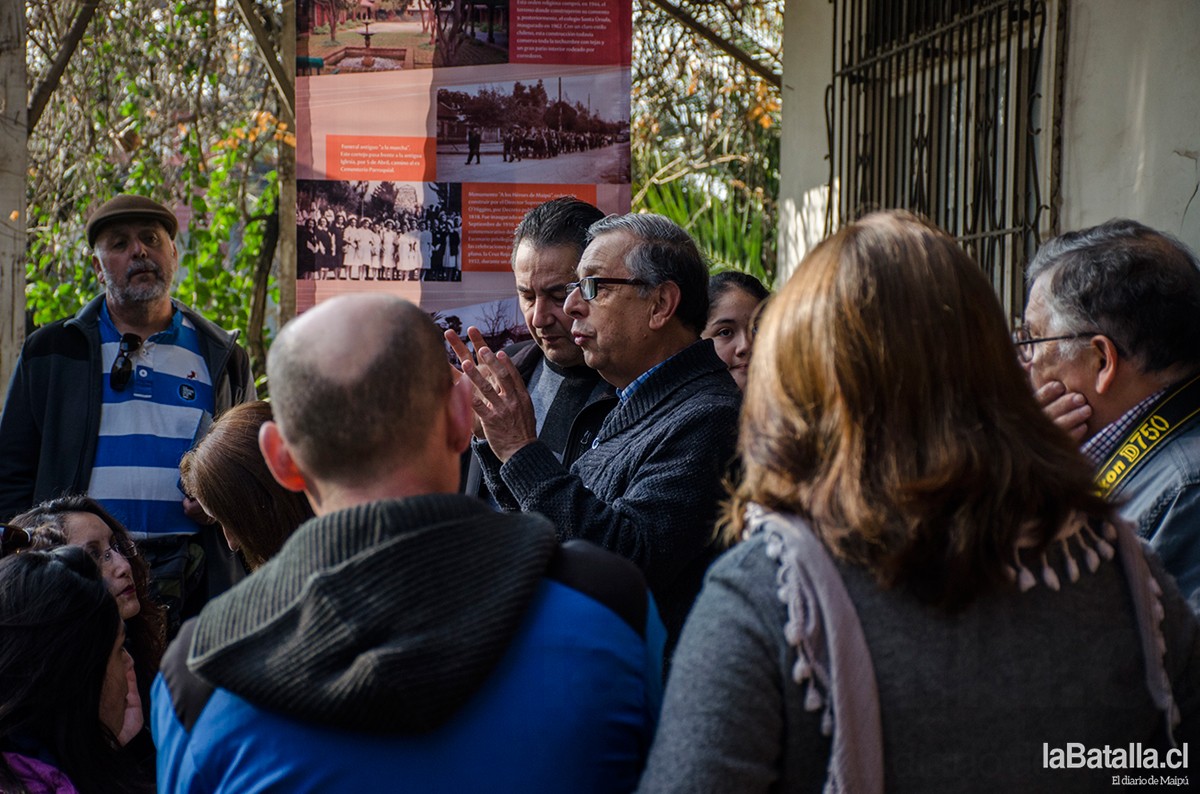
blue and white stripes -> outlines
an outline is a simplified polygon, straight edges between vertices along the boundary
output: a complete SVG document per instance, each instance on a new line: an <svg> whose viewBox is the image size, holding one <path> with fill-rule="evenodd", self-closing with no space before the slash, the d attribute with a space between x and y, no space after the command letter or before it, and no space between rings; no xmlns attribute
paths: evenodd
<svg viewBox="0 0 1200 794"><path fill-rule="evenodd" d="M214 399L210 374L201 355L197 330L176 308L171 326L147 339L133 355L133 377L120 392L112 388L109 372L119 353L120 336L104 306L101 312L101 375L103 386L101 425L88 493L103 503L136 536L196 532L197 526L183 514L178 465L181 458L211 423Z"/></svg>

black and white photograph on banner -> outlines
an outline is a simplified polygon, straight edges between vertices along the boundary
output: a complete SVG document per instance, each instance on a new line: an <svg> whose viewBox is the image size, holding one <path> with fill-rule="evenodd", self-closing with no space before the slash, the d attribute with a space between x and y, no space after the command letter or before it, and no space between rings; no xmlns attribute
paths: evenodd
<svg viewBox="0 0 1200 794"><path fill-rule="evenodd" d="M444 330L452 330L463 339L467 340L467 329L473 326L478 328L490 348L498 351L511 344L532 338L516 298L512 297L447 309L431 313L435 323ZM447 347L448 359L455 365L459 364L457 356Z"/></svg>
<svg viewBox="0 0 1200 794"><path fill-rule="evenodd" d="M371 282L420 281L461 281L462 257L462 226L461 185L423 182L299 180L298 184L297 237L297 275L298 279Z"/></svg>
<svg viewBox="0 0 1200 794"><path fill-rule="evenodd" d="M627 68L615 67L588 74L443 87L437 91L436 125L437 180L446 182L497 183L624 184L630 183L630 72Z"/></svg>

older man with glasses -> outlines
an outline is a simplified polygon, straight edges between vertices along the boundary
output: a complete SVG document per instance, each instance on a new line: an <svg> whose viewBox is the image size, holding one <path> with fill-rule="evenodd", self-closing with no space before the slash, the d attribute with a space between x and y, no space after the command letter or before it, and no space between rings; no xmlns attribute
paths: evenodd
<svg viewBox="0 0 1200 794"><path fill-rule="evenodd" d="M1157 551L1167 569L1196 606L1200 606L1200 263L1193 252L1175 238L1130 220L1114 220L1098 226L1060 236L1044 245L1028 268L1029 297L1022 327L1013 335L1020 360L1028 372L1039 401L1058 425L1082 443L1082 451L1096 467L1096 487L1112 498L1125 502L1122 512Z"/></svg>
<svg viewBox="0 0 1200 794"><path fill-rule="evenodd" d="M518 302L532 339L512 345L506 350L530 394L539 438L551 448L557 458L569 467L590 445L608 413L617 401L613 388L584 363L582 350L571 341L571 318L564 313L565 298L586 244L589 226L605 216L597 207L573 197L564 196L547 201L528 211L514 232L512 263ZM518 508L499 479L486 480L478 455L471 453L463 492L484 497L497 505ZM453 329L444 334L461 361L471 356L466 346ZM476 328L473 341L480 346L486 343Z"/></svg>
<svg viewBox="0 0 1200 794"><path fill-rule="evenodd" d="M537 436L530 398L508 356L479 347L476 361L464 360L463 370L475 385L475 406L486 439L473 442L484 462L486 475L504 483L520 510L541 512L555 522L560 538L584 538L625 556L641 566L659 606L672 646L699 590L705 570L715 554L713 531L724 478L733 459L741 393L709 341L698 339L707 318L707 268L693 240L683 229L660 215L634 214L604 218L590 227L590 237L564 305L574 343L582 349L584 361L616 389L619 402L606 419L591 447L568 469Z"/></svg>
<svg viewBox="0 0 1200 794"><path fill-rule="evenodd" d="M247 354L236 344L236 337L171 298L171 287L178 268L177 219L170 209L146 197L124 194L105 203L91 215L86 230L95 275L105 291L72 316L36 330L25 343L11 381L0 423L0 517L8 518L52 497L84 493L100 501L142 544L157 580L177 579L161 592L171 592L172 620L178 620L182 605L181 577L189 566L210 595L225 589L243 573L214 528L197 523L204 513L186 500L178 485L178 462L218 412L255 396ZM207 582L193 569L204 558Z"/></svg>

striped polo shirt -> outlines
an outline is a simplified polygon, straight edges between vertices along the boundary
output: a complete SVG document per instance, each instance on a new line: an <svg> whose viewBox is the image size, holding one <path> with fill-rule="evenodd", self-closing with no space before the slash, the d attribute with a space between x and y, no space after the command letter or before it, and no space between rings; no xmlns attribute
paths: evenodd
<svg viewBox="0 0 1200 794"><path fill-rule="evenodd" d="M198 332L176 306L168 328L147 338L133 356L133 374L123 391L113 390L109 374L119 353L120 336L104 304L100 316L102 401L100 430L88 493L114 514L136 537L195 532L198 526L183 513L178 466L181 458L211 423L214 404L211 377L200 351Z"/></svg>

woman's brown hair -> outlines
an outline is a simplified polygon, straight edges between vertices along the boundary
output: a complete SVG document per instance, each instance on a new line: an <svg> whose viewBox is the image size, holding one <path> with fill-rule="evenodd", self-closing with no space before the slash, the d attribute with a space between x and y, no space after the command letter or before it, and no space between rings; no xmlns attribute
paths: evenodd
<svg viewBox="0 0 1200 794"><path fill-rule="evenodd" d="M277 483L267 467L258 446L259 428L272 418L271 405L261 400L238 405L219 416L207 434L185 455L180 464L181 478L185 492L196 498L238 543L242 554L251 569L257 568L276 553L296 528L314 514L304 494L290 491Z"/></svg>
<svg viewBox="0 0 1200 794"><path fill-rule="evenodd" d="M866 567L883 587L906 587L923 601L955 609L1003 582L1019 541L1042 552L1073 511L1106 518L1112 509L1094 493L1089 467L1070 441L1040 410L1015 355L1002 310L984 274L947 234L909 212L895 211L868 215L815 247L764 312L748 380L739 443L745 473L725 515L731 537L741 536L747 503L806 516L835 556Z"/></svg>

